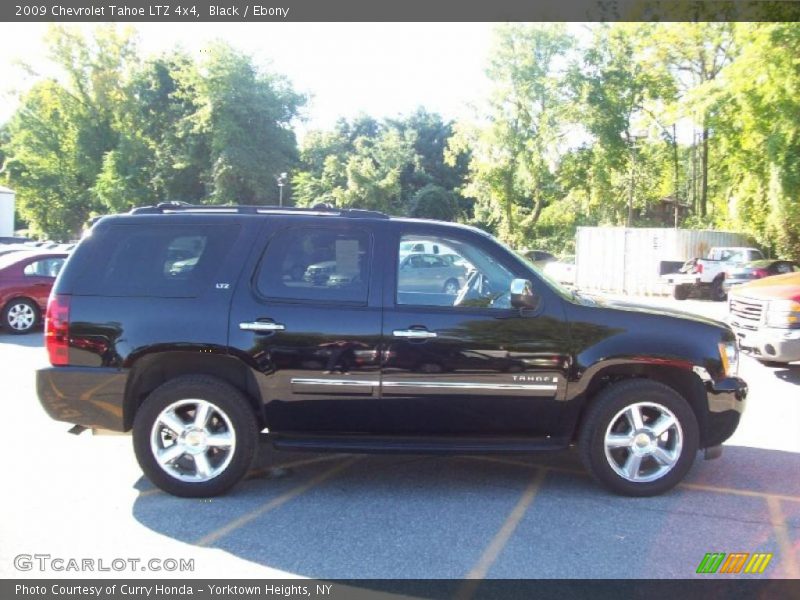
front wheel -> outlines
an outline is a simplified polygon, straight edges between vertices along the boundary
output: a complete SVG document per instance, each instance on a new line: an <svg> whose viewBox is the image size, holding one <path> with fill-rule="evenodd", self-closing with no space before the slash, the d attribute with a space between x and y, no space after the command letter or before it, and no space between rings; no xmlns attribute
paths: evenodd
<svg viewBox="0 0 800 600"><path fill-rule="evenodd" d="M711 285L710 290L711 299L715 301L723 301L726 299L727 295L723 285L723 278L720 277L714 280Z"/></svg>
<svg viewBox="0 0 800 600"><path fill-rule="evenodd" d="M162 384L149 395L136 414L133 429L133 441L136 457L144 473L156 486L173 495L187 497L209 497L224 493L242 479L249 469L256 454L259 429L254 412L240 391L223 381L212 377L191 375L179 377Z"/></svg>
<svg viewBox="0 0 800 600"><path fill-rule="evenodd" d="M684 478L693 463L699 444L699 432L696 417L686 400L670 387L652 380L636 379L611 385L598 394L588 412L579 439L580 454L585 466L598 481L615 493L631 496L653 496L669 490Z"/></svg>

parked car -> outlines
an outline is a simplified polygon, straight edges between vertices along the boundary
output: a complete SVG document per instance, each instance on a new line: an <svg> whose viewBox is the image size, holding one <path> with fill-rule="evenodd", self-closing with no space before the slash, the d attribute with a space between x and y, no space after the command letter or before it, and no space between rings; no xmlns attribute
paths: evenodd
<svg viewBox="0 0 800 600"><path fill-rule="evenodd" d="M546 262L543 268L543 272L560 284L568 286L574 286L576 282L576 273L575 256L571 255L567 255L556 261Z"/></svg>
<svg viewBox="0 0 800 600"><path fill-rule="evenodd" d="M709 252L707 258L694 258L687 261L678 273L671 273L664 276L664 281L673 286L673 296L678 300L686 300L693 290L704 292L712 299L720 301L725 299L726 295L724 281L728 270L753 261L765 259L760 250L754 248L740 247L712 247Z"/></svg>
<svg viewBox="0 0 800 600"><path fill-rule="evenodd" d="M19 236L0 236L0 245L13 244L20 244L31 241L30 238Z"/></svg>
<svg viewBox="0 0 800 600"><path fill-rule="evenodd" d="M557 258L552 254L548 252L540 250L524 250L520 252L524 257L538 267L544 267L547 263L557 261Z"/></svg>
<svg viewBox="0 0 800 600"><path fill-rule="evenodd" d="M456 295L465 283L468 269L464 264L458 264L439 255L417 253L406 256L399 264L398 287L404 293L441 293L451 295Z"/></svg>
<svg viewBox="0 0 800 600"><path fill-rule="evenodd" d="M723 283L723 288L727 294L733 287L753 280L776 275L800 271L800 267L792 261L775 259L767 259L765 260L759 260L732 267L726 271Z"/></svg>
<svg viewBox="0 0 800 600"><path fill-rule="evenodd" d="M665 492L686 476L700 448L709 459L736 429L745 405L747 386L738 376L736 338L728 325L699 317L592 299L562 289L488 234L457 224L392 217L363 210L212 207L148 207L100 220L80 243L57 279L47 310L46 347L51 365L37 371L37 393L50 417L85 428L132 433L134 452L146 476L157 486L179 496L205 497L225 492L244 476L253 462L261 433L276 449L345 452L525 452L578 446L583 462L598 481L617 493L641 497ZM409 239L445 246L475 267L457 294L446 294L436 266L418 268L410 263L437 255L410 254L404 271L399 250ZM301 246L309 257L333 252L334 272L351 272L358 256L362 275L351 285L313 285L292 279L286 255ZM168 248L198 237L204 242L196 264L184 277L170 276Z"/></svg>
<svg viewBox="0 0 800 600"><path fill-rule="evenodd" d="M67 253L28 250L14 252L0 257L0 300L2 325L10 334L26 334L41 322L52 286L67 256Z"/></svg>
<svg viewBox="0 0 800 600"><path fill-rule="evenodd" d="M735 332L742 350L753 354L758 360L768 363L784 364L800 360L800 271L786 274L763 278L738 286L731 291L729 302L729 321Z"/></svg>

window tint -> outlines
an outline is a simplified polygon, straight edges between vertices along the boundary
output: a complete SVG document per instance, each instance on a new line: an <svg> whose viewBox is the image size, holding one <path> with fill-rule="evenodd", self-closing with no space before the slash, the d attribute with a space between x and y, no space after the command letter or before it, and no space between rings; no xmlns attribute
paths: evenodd
<svg viewBox="0 0 800 600"><path fill-rule="evenodd" d="M261 263L257 280L258 291L267 297L291 300L349 302L367 303L370 249L368 233L361 231L318 228L293 228L279 231L270 242Z"/></svg>
<svg viewBox="0 0 800 600"><path fill-rule="evenodd" d="M27 265L24 269L24 275L29 276L38 276L55 278L64 264L65 258L49 258L35 261Z"/></svg>
<svg viewBox="0 0 800 600"><path fill-rule="evenodd" d="M408 246L407 236L403 236L398 249L399 263L397 279L397 304L404 305L498 308L510 308L509 286L513 277L510 271L479 248L459 240L434 238L420 242L429 248L434 248L443 254L416 253L404 255L404 251ZM413 236L414 240L420 240L420 236Z"/></svg>
<svg viewBox="0 0 800 600"><path fill-rule="evenodd" d="M198 295L204 286L208 285L236 239L240 225L182 225L150 224L145 227L138 225L118 225L107 230L96 239L86 239L92 248L91 256L75 283L76 294L87 295L149 297L192 297Z"/></svg>

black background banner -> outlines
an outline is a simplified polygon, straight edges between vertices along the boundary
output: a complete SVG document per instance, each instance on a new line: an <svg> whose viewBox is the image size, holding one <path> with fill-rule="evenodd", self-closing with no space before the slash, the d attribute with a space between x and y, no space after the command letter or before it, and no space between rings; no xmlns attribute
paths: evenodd
<svg viewBox="0 0 800 600"><path fill-rule="evenodd" d="M796 0L254 0L186 0L4 0L0 5L0 21L22 22L323 22L420 21L424 22L541 21L587 22L600 21L800 21L800 1Z"/></svg>
<svg viewBox="0 0 800 600"><path fill-rule="evenodd" d="M493 580L475 581L453 580L312 580L300 579L278 580L204 580L200 579L130 580L74 580L70 579L14 580L0 580L0 597L4 600L74 600L78 599L115 600L265 600L357 600L401 598L451 599L456 598L512 600L548 599L637 600L673 600L677 598L703 598L707 600L733 600L757 598L800 598L800 581L756 579L747 577L719 579L710 576L706 579L682 580Z"/></svg>

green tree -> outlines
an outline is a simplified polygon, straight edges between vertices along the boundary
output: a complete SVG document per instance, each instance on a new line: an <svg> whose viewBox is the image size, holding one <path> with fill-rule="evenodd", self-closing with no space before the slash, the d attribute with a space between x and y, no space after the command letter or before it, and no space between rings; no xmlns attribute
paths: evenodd
<svg viewBox="0 0 800 600"><path fill-rule="evenodd" d="M276 202L278 193L275 179L278 174L289 171L298 161L296 138L291 125L305 99L295 92L285 78L259 70L253 63L251 58L222 43L210 47L208 59L201 67L197 84L199 108L194 117L195 127L208 136L212 164L210 178L212 201L219 203L262 204Z"/></svg>
<svg viewBox="0 0 800 600"><path fill-rule="evenodd" d="M513 24L500 27L497 31L488 73L494 85L484 120L487 124L478 127L463 123L457 127L448 149L448 156L452 165L460 154L470 151L469 180L462 193L476 199L475 220L495 230L508 242L520 244L534 227L543 209L553 197L555 179L554 172L559 152L559 142L564 132L565 91L558 70L573 42L562 26Z"/></svg>

